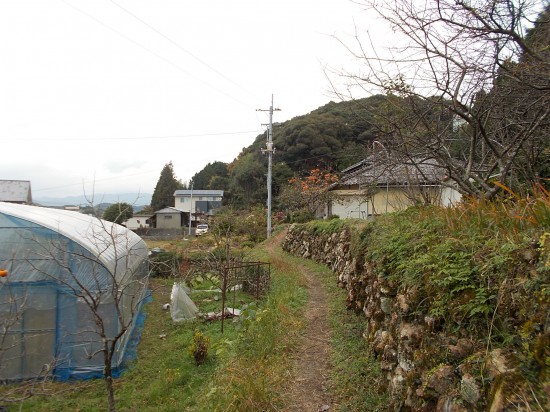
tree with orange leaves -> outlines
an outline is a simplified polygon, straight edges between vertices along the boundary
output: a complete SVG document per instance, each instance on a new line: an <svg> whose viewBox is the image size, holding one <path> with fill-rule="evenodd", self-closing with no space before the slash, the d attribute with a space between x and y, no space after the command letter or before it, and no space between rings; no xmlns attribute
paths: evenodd
<svg viewBox="0 0 550 412"><path fill-rule="evenodd" d="M338 181L338 176L332 172L323 170L319 168L314 168L302 177L294 177L290 179L286 188L284 188L279 198L279 205L291 215L299 211L305 211L312 217L322 212L330 199L331 195L329 187Z"/></svg>

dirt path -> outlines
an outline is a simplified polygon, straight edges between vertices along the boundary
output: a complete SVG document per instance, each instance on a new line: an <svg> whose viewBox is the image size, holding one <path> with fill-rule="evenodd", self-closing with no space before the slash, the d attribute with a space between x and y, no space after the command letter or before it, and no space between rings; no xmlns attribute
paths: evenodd
<svg viewBox="0 0 550 412"><path fill-rule="evenodd" d="M290 383L286 397L289 401L287 411L291 412L295 411L314 412L336 410L331 407L331 401L325 387L329 362L329 332L327 303L326 295L319 280L311 270L301 265L295 270L304 274L307 280L308 294L308 301L305 311L304 317L306 324L301 340L293 355L295 361L294 380ZM285 236L286 232L281 232L274 237L268 246L269 255L276 255L276 247L279 247Z"/></svg>

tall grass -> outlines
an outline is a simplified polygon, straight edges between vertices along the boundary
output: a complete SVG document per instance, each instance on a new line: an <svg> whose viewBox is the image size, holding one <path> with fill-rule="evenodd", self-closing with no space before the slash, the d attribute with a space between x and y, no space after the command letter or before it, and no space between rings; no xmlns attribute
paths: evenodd
<svg viewBox="0 0 550 412"><path fill-rule="evenodd" d="M229 362L216 373L201 411L266 411L285 410L285 391L291 378L293 363L291 353L304 326L302 316L307 297L306 288L307 282L300 268L307 266L320 280L326 292L329 311L329 322L331 330L330 369L328 380L328 387L336 402L331 409L345 411L384 410L387 404L387 397L380 389L381 373L378 362L373 358L362 335L365 327L365 318L347 310L345 303L345 291L338 287L333 272L325 266L300 258L284 254L278 249L271 257L273 272L273 288L260 316L241 337ZM256 251L258 259L266 259L265 252ZM331 233L335 223L329 223Z"/></svg>
<svg viewBox="0 0 550 412"><path fill-rule="evenodd" d="M487 238L521 241L527 233L533 233L541 228L550 228L550 193L543 185L538 185L533 188L531 195L522 198L503 185L499 185L505 190L499 199L491 200L472 198L468 198L458 206L451 208L437 209L445 219L450 235L455 236L481 236Z"/></svg>
<svg viewBox="0 0 550 412"><path fill-rule="evenodd" d="M272 260L272 288L267 300L258 311L238 340L227 364L216 371L204 402L198 410L205 411L278 411L284 403L283 390L290 376L289 372L292 367L292 360L289 353L296 344L300 331L303 326L301 315L306 300L305 281L302 274L280 256L275 256ZM261 258L266 256L258 252L256 257Z"/></svg>
<svg viewBox="0 0 550 412"><path fill-rule="evenodd" d="M550 194L543 186L533 189L531 196L521 198L505 188L500 198L492 200L466 199L458 206L451 208L429 207L416 207L400 212L379 217L360 230L356 239L351 240L354 257L364 265L366 278L352 285L359 296L364 291L365 283L384 278L396 293L406 296L410 311L407 315L409 321L424 322L428 314L438 329L452 336L468 336L487 352L496 348L505 348L514 352L517 359L518 381L524 382L542 397L543 389L539 383L548 377L548 357L541 347L548 348L548 337L543 332L548 320L548 310L550 299ZM429 355L435 364L453 361L444 350L435 347ZM361 361L361 356L369 351L353 350L358 355L348 359L350 371ZM312 222L307 228L312 233L327 233L323 224L316 228ZM364 367L367 381L377 376L376 368ZM356 410L377 410L381 409L364 404L356 403ZM345 393L355 386L343 383ZM348 347L354 339L342 339ZM336 374L343 382L346 378L346 374ZM352 328L340 334L354 334ZM370 364L365 354L365 365Z"/></svg>
<svg viewBox="0 0 550 412"><path fill-rule="evenodd" d="M115 395L117 411L172 411L193 410L199 406L205 389L212 375L223 359L213 353L202 366L197 367L193 358L188 352L188 347L192 343L194 331L198 329L214 342L237 339L236 328L228 328L222 336L218 323L204 323L198 320L193 320L180 324L173 324L169 312L162 309L163 304L170 301L170 292L173 281L165 279L153 279L151 283L154 301L146 305L147 317L138 348L138 357L123 375L115 381ZM33 396L19 403L12 405L13 410L50 412L59 411L99 411L107 409L102 380L92 380L83 382L48 382L43 385L47 390L48 396ZM198 302L201 308L214 310L213 305L219 306L219 302L207 302Z"/></svg>

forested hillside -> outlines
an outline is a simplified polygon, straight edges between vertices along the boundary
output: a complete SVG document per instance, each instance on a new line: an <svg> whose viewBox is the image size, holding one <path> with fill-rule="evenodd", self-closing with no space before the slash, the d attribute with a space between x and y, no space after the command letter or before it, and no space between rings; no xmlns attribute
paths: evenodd
<svg viewBox="0 0 550 412"><path fill-rule="evenodd" d="M305 115L274 125L273 192L274 200L292 176L305 175L314 168L337 173L366 157L376 140L385 148L391 161L432 159L461 193L490 200L506 189L522 195L530 193L536 184L546 184L550 175L550 35L549 7L530 9L517 8L511 3L488 3L474 12L467 4L443 1L425 8L397 1L377 10L385 19L394 24L411 43L409 55L393 62L395 71L387 71L376 56L357 54L365 74L345 74L363 90L377 90L379 94L338 103L331 102ZM267 159L261 154L268 136L264 132L229 165L218 162L208 165L191 179L205 188L226 190L225 201L238 208L265 204ZM414 33L425 33L421 40Z"/></svg>
<svg viewBox="0 0 550 412"><path fill-rule="evenodd" d="M287 184L291 177L302 174L316 167L337 172L361 160L366 154L373 141L384 138L375 118L375 114L386 100L384 96L378 95L367 98L339 103L331 102L307 114L274 125L273 141L276 150L273 159L273 192L276 197L281 187ZM257 136L254 142L248 147L244 148L237 158L223 169L221 162L210 163L193 177L192 182L197 187L227 190L226 197L231 204L240 207L266 203L266 183L267 159L260 150L265 147L267 132Z"/></svg>

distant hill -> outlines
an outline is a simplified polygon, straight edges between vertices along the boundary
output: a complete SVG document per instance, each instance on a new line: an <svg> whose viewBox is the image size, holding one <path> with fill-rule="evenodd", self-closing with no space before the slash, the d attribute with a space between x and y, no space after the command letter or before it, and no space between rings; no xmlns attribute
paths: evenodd
<svg viewBox="0 0 550 412"><path fill-rule="evenodd" d="M95 195L93 201L94 206L104 203L110 204L124 202L134 206L134 209L141 209L140 206L145 206L150 205L152 196L152 194L142 193L141 194L135 193L124 193L122 194L107 194ZM33 202L40 205L47 206L60 206L71 205L90 206L90 199L88 199L83 195L79 196L69 196L56 198L52 197L33 197Z"/></svg>
<svg viewBox="0 0 550 412"><path fill-rule="evenodd" d="M330 102L309 113L274 125L273 132L273 144L276 149L272 159L272 194L275 200L293 176L304 176L317 167L324 171L339 172L365 158L374 141L382 142L385 147L390 148L391 143L387 139L388 133L382 129L379 124L388 108L387 96L375 95L367 98L340 102ZM229 164L215 162L206 166L193 177L205 189L225 189L223 202L238 209L256 205L264 205L267 194L266 175L268 157L264 155L267 136L267 132L258 135L250 146L243 148L239 155Z"/></svg>

